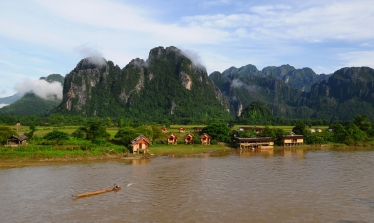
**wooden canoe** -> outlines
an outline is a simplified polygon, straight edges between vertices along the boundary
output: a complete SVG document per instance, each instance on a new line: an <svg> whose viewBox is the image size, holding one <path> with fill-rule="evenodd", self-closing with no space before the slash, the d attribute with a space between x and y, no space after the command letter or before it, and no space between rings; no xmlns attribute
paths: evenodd
<svg viewBox="0 0 374 223"><path fill-rule="evenodd" d="M88 196L95 195L99 194L113 191L117 191L121 189L121 187L117 187L119 188L113 188L105 189L89 192L73 195L75 197L80 198L78 197L83 197Z"/></svg>

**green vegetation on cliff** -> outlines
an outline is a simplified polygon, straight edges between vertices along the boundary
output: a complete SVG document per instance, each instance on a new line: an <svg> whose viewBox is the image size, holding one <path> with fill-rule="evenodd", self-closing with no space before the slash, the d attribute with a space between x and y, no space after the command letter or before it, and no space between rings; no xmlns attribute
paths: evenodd
<svg viewBox="0 0 374 223"><path fill-rule="evenodd" d="M170 121L178 123L206 122L212 119L229 119L227 101L208 76L204 68L196 66L178 49L174 47L159 47L151 50L147 61L137 59L130 62L125 68L121 69L110 61L100 64L94 64L90 58L83 59L72 72L66 76L63 92L64 96L63 101L59 108L59 112L63 114L78 114L86 116L109 117L120 117L131 120L165 122Z"/></svg>

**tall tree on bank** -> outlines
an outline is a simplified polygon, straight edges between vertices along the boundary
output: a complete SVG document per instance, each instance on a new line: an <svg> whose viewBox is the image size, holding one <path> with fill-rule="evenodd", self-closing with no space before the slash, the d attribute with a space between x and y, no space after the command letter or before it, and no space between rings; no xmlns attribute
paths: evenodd
<svg viewBox="0 0 374 223"><path fill-rule="evenodd" d="M214 140L226 142L228 142L230 138L229 137L230 129L226 124L222 123L214 123L210 124L202 129L201 133L206 133L211 136Z"/></svg>
<svg viewBox="0 0 374 223"><path fill-rule="evenodd" d="M267 125L271 124L273 120L273 116L270 110L267 105L262 102L258 101L253 101L245 108L239 118L239 122L243 124L252 124L263 125Z"/></svg>

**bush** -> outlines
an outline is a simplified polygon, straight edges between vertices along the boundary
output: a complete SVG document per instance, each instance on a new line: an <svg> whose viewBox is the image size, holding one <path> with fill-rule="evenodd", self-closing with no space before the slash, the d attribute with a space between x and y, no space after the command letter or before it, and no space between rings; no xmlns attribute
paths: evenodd
<svg viewBox="0 0 374 223"><path fill-rule="evenodd" d="M55 129L51 132L50 132L44 136L44 139L49 140L61 141L64 140L69 140L69 136L68 133L67 133L60 131L59 131Z"/></svg>

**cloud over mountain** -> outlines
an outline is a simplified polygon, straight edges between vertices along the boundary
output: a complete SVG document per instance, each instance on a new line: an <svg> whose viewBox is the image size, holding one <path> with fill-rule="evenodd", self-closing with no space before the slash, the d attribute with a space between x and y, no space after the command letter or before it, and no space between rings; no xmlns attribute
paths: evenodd
<svg viewBox="0 0 374 223"><path fill-rule="evenodd" d="M44 80L32 80L28 78L25 78L22 83L17 83L14 88L16 91L23 95L29 92L32 92L39 97L45 99L49 99L49 97L47 96L56 95L58 99L62 99L62 94L63 88L60 82L54 82L50 83Z"/></svg>

